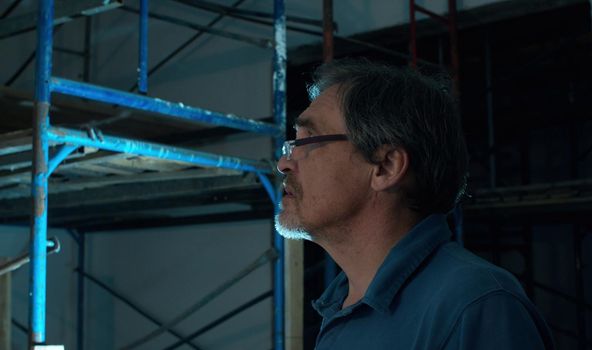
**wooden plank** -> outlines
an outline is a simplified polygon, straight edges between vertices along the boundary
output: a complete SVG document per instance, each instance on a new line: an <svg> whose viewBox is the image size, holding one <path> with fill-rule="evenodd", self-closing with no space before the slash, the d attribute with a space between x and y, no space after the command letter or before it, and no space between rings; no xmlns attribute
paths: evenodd
<svg viewBox="0 0 592 350"><path fill-rule="evenodd" d="M98 151L93 148L85 148L81 154L76 154L68 158L53 172L67 178L71 178L90 177L89 183L106 174L127 175L137 175L139 171L158 169L157 164L163 164L162 168L178 170L182 165L184 169L190 169L186 163L172 162L170 166L164 166L168 161L159 159L153 160L149 158L126 154ZM22 183L26 183L30 182L30 167L11 172L10 171L0 172L0 187ZM225 175L229 175L241 173L233 170L206 170L204 168L198 177L207 177L208 171L212 174ZM194 178L198 172L194 171L185 176L172 175L181 178ZM131 171L126 170L125 165L128 159L132 159ZM122 169L113 168L110 163L122 165ZM167 175L163 175L163 179L167 179ZM117 176L116 181L122 181ZM50 181L54 180L56 176L53 176ZM147 174L142 174L144 179ZM52 186L60 182L54 182ZM134 158L141 158L139 161Z"/></svg>
<svg viewBox="0 0 592 350"><path fill-rule="evenodd" d="M8 154L0 155L0 170L4 170L8 171L13 172L19 169L26 168L30 168L32 160L32 153L29 149L28 151L17 152ZM77 151L73 152L69 155L67 159L72 160L72 159L81 158L89 154L99 151L95 148L85 147L80 147ZM58 146L52 146L49 150L50 159L56 154L58 150Z"/></svg>
<svg viewBox="0 0 592 350"><path fill-rule="evenodd" d="M0 155L2 155L19 152L30 150L32 149L32 129L26 130L21 130L0 135Z"/></svg>
<svg viewBox="0 0 592 350"><path fill-rule="evenodd" d="M119 166L139 169L143 171L157 171L161 172L170 171L177 171L181 170L186 169L193 166L183 162L171 161L161 159L145 157L141 156L137 156L124 159L114 159L109 161L109 164L114 164Z"/></svg>
<svg viewBox="0 0 592 350"><path fill-rule="evenodd" d="M303 240L291 240L287 239L284 241L285 257L285 266L284 266L285 280L285 350L303 350L303 299L304 301L303 293L304 275Z"/></svg>
<svg viewBox="0 0 592 350"><path fill-rule="evenodd" d="M12 315L11 310L12 306L11 299L12 290L11 289L11 273L0 275L0 350L10 350L11 348ZM0 260L0 265L5 262L9 261L11 259L2 257Z"/></svg>
<svg viewBox="0 0 592 350"><path fill-rule="evenodd" d="M220 189L212 193L190 194L182 197L178 196L172 197L161 197L157 200L147 201L137 200L121 201L107 205L99 205L81 206L74 208L60 208L52 209L50 204L48 220L53 225L61 225L76 222L80 225L89 225L91 221L109 221L109 218L135 221L147 217L156 219L171 218L182 216L207 215L210 213L203 213L203 208L223 205L242 204L254 210L265 210L270 213L269 218L273 212L273 205L267 199L263 189L259 188L245 188L236 187L232 189ZM235 214L227 213L228 218ZM159 214L154 214L156 210Z"/></svg>
<svg viewBox="0 0 592 350"><path fill-rule="evenodd" d="M254 174L250 173L245 176L225 176L219 177L137 183L120 184L97 188L59 193L50 196L49 203L49 209L62 208L74 208L93 205L108 205L119 202L132 201L150 201L162 198L169 198L191 196L197 196L223 190L256 188L261 186ZM30 198L16 198L14 199L5 199L0 201L0 217L5 217L16 214L27 213L30 207Z"/></svg>

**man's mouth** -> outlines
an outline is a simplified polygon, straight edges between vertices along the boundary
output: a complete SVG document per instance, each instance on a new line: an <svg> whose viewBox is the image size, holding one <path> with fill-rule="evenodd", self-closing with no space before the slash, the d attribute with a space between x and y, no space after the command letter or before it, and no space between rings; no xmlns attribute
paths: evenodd
<svg viewBox="0 0 592 350"><path fill-rule="evenodd" d="M284 189L283 194L286 197L293 197L293 193L290 191L286 189Z"/></svg>
<svg viewBox="0 0 592 350"><path fill-rule="evenodd" d="M284 182L283 187L283 195L286 197L294 197L294 192L292 188Z"/></svg>

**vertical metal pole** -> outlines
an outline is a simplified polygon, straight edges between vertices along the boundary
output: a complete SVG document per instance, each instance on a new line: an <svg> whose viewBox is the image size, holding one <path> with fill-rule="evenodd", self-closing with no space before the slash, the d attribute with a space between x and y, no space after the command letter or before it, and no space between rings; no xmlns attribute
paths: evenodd
<svg viewBox="0 0 592 350"><path fill-rule="evenodd" d="M85 234L82 232L78 232L77 236L78 238L78 270L83 273L78 274L78 282L77 280L78 287L77 304L78 302L77 315L77 350L83 350L84 346L84 298L85 292L84 287L85 259Z"/></svg>
<svg viewBox="0 0 592 350"><path fill-rule="evenodd" d="M525 286L525 290L529 298L535 303L534 284L534 275L533 252L532 225L526 223L522 229L522 233L524 241L523 257L525 261L524 268Z"/></svg>
<svg viewBox="0 0 592 350"><path fill-rule="evenodd" d="M284 0L274 0L274 43L273 74L274 120L276 125L280 127L284 132L279 136L275 138L275 156L278 160L281 155L281 148L285 139L286 119L286 101L285 97L286 91L286 17ZM279 257L274 264L274 346L275 350L284 350L284 277L284 239L275 231L274 238L274 245ZM279 209L280 191L275 191L278 193L275 211L277 213Z"/></svg>
<svg viewBox="0 0 592 350"><path fill-rule="evenodd" d="M334 39L333 34L334 30L333 25L333 0L323 0L323 61L328 62L332 61L334 57ZM325 251L324 278L324 284L326 288L332 281L337 273L337 268L336 264L329 254Z"/></svg>
<svg viewBox="0 0 592 350"><path fill-rule="evenodd" d="M139 52L138 75L138 91L142 94L146 94L148 87L148 70L147 66L148 54L148 0L140 0L140 8L139 35Z"/></svg>
<svg viewBox="0 0 592 350"><path fill-rule="evenodd" d="M582 242L584 236L579 224L575 224L573 229L574 231L573 245L574 251L575 278L576 282L577 316L577 324L578 330L577 334L578 338L578 350L587 350L586 321L586 304L584 286L584 272L582 264Z"/></svg>
<svg viewBox="0 0 592 350"><path fill-rule="evenodd" d="M5 273L0 276L0 349L11 349L12 344L11 339L11 334L12 326L11 328L12 312L12 285L11 281L12 273ZM0 257L0 266L10 261L8 258Z"/></svg>
<svg viewBox="0 0 592 350"><path fill-rule="evenodd" d="M333 59L334 55L334 39L333 34L334 30L333 25L333 0L323 0L323 62L329 62Z"/></svg>
<svg viewBox="0 0 592 350"><path fill-rule="evenodd" d="M463 238L464 232L464 225L463 227L464 220L462 208L461 204L457 204L454 209L453 214L455 226L454 231L455 240L459 245L464 246L464 242Z"/></svg>
<svg viewBox="0 0 592 350"><path fill-rule="evenodd" d="M40 0L38 4L38 14L35 93L35 104L33 122L33 156L32 187L32 210L30 240L31 247L30 282L29 339L29 348L33 349L36 344L43 344L45 340L46 283L47 217L48 146L47 129L49 125L49 116L48 116L50 97L49 83L51 74L52 48L53 42L52 28L54 0Z"/></svg>
<svg viewBox="0 0 592 350"><path fill-rule="evenodd" d="M448 3L449 6L448 21L450 40L450 48L451 68L453 76L454 86L454 93L458 96L460 92L459 79L459 69L460 65L459 58L458 37L457 18L457 7L456 0L449 0Z"/></svg>
<svg viewBox="0 0 592 350"><path fill-rule="evenodd" d="M485 60L486 102L488 129L488 143L490 179L489 180L491 189L496 187L496 162L494 149L495 145L495 134L493 116L493 97L492 80L491 57L491 52L489 34L486 34L485 43Z"/></svg>
<svg viewBox="0 0 592 350"><path fill-rule="evenodd" d="M409 49L411 57L411 62L409 63L412 68L417 68L417 58L416 35L416 29L415 6L415 0L409 0L410 16L410 38Z"/></svg>
<svg viewBox="0 0 592 350"><path fill-rule="evenodd" d="M443 36L439 36L438 39L438 64L442 66L444 66L444 40Z"/></svg>

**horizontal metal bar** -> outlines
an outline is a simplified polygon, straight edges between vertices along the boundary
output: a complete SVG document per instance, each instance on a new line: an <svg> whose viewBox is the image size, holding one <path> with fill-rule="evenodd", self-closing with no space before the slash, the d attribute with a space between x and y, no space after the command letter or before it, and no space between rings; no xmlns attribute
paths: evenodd
<svg viewBox="0 0 592 350"><path fill-rule="evenodd" d="M70 129L54 127L48 128L48 137L51 142L76 144L82 146L92 147L117 152L139 155L188 163L206 167L214 167L232 169L238 169L246 171L256 172L273 173L271 168L267 163L252 160L218 155L214 154L159 144L104 135L101 140L92 138L84 132Z"/></svg>
<svg viewBox="0 0 592 350"><path fill-rule="evenodd" d="M414 8L415 6L416 11L420 12L429 16L447 25L449 24L449 19L443 16L437 14L419 5L415 5Z"/></svg>
<svg viewBox="0 0 592 350"><path fill-rule="evenodd" d="M60 163L64 160L73 152L77 149L79 148L79 146L73 145L62 145L56 154L49 160L48 169L48 178L52 174L54 170L58 167Z"/></svg>
<svg viewBox="0 0 592 350"><path fill-rule="evenodd" d="M75 18L82 16L90 16L102 12L116 8L122 5L122 0L78 0L76 1L62 1L56 6L53 19L53 26L70 21ZM1 39L35 30L38 19L37 11L26 14L7 18L0 21L0 39Z"/></svg>
<svg viewBox="0 0 592 350"><path fill-rule="evenodd" d="M196 7L208 11L226 15L227 14L237 14L247 16L269 19L273 19L273 14L258 11L239 9L206 1L198 0L178 0L176 1L186 5ZM319 27L323 27L323 21L319 19L314 19L295 16L290 16L286 16L286 21L291 22L305 24ZM337 27L336 22L333 27Z"/></svg>
<svg viewBox="0 0 592 350"><path fill-rule="evenodd" d="M7 273L15 270L21 267L25 264L30 262L30 254L31 253L27 252L12 260L0 266L0 276ZM53 237L47 240L47 255L59 252L61 248L59 241L57 237Z"/></svg>
<svg viewBox="0 0 592 350"><path fill-rule="evenodd" d="M243 42L254 45L259 47L268 49L273 47L272 41L268 39L250 37L245 35L234 33L227 31L213 28L206 26L193 23L176 17L172 17L151 12L150 11L149 17L170 23L205 32L222 37ZM121 9L130 12L138 14L140 13L140 11L124 5Z"/></svg>
<svg viewBox="0 0 592 350"><path fill-rule="evenodd" d="M78 82L66 79L53 77L51 80L51 91L59 93L135 109L207 124L226 127L273 136L277 136L281 134L280 128L275 125L237 116L233 114L224 114L194 107L186 106L182 103L177 103L149 97L118 90L85 83Z"/></svg>

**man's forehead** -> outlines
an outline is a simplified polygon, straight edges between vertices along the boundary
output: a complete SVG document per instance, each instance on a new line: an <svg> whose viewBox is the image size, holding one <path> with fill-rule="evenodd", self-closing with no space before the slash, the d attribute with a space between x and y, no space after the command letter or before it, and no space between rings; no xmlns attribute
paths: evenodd
<svg viewBox="0 0 592 350"><path fill-rule="evenodd" d="M301 128L320 133L327 132L338 132L341 128L342 118L335 87L331 87L325 91L314 100L310 104L307 109L303 111L295 121L295 128Z"/></svg>

